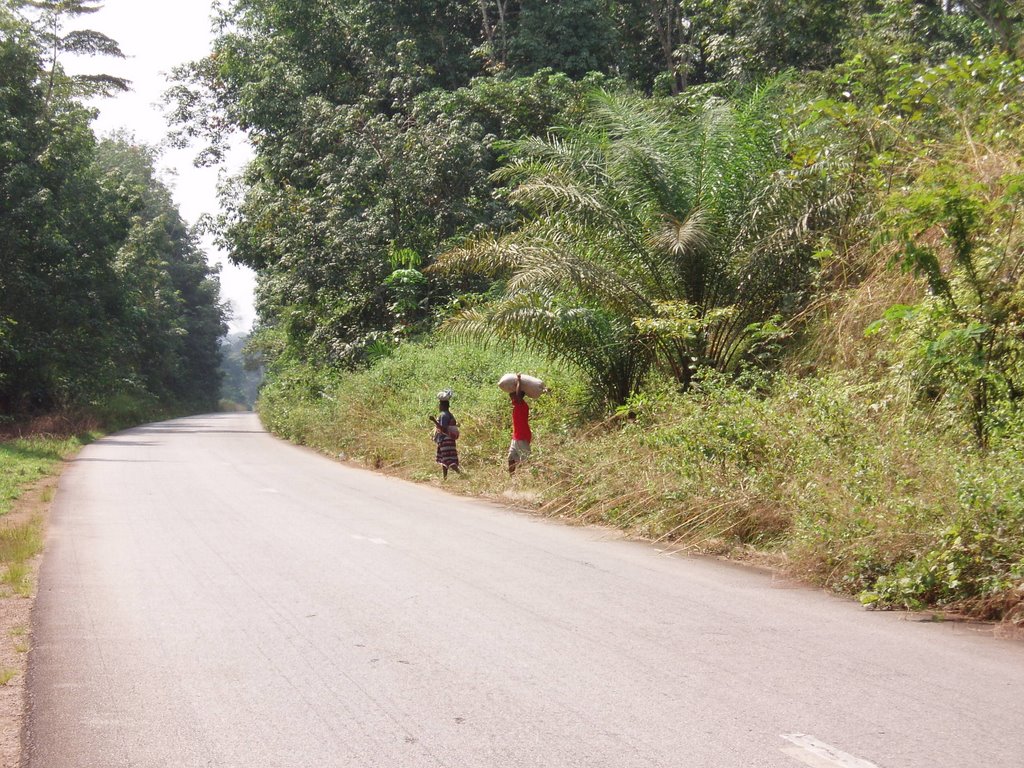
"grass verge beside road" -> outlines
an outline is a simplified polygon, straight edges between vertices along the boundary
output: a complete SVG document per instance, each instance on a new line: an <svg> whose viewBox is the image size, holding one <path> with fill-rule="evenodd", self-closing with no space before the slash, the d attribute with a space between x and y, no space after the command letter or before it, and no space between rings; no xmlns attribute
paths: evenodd
<svg viewBox="0 0 1024 768"><path fill-rule="evenodd" d="M36 436L0 442L0 569L0 583L14 593L23 597L32 594L33 586L28 562L42 549L43 535L42 515L36 509L25 515L9 515L19 500L42 480L57 473L63 460L91 439L91 434L81 437ZM52 498L53 486L39 489L33 506L47 505Z"/></svg>
<svg viewBox="0 0 1024 768"><path fill-rule="evenodd" d="M0 517L8 513L16 499L38 480L57 471L64 458L74 453L91 438L87 437L63 437L37 436L0 442Z"/></svg>
<svg viewBox="0 0 1024 768"><path fill-rule="evenodd" d="M23 722L27 661L31 643L30 620L41 550L43 546L46 512L52 500L59 472L65 459L95 437L89 432L81 436L63 437L43 435L0 441L0 766L16 766L21 764L21 734Z"/></svg>
<svg viewBox="0 0 1024 768"><path fill-rule="evenodd" d="M258 411L269 430L297 442L414 480L440 483L427 416L436 412L435 392L449 386L456 391L451 407L460 425L459 449L463 472L445 483L454 492L494 498L568 520L606 524L667 546L766 562L812 582L858 597L867 605L940 611L1024 623L1024 438L978 452L968 438L938 428L923 414L888 397L886 388L839 373L805 378L783 374L745 385L709 374L686 394L653 382L624 409L598 418L581 407L584 385L574 374L537 357L453 342L408 344L367 370L338 374L296 365L279 370L263 391ZM494 387L498 376L514 369L541 375L553 391L532 404L533 458L511 479L503 468L510 432L509 399Z"/></svg>

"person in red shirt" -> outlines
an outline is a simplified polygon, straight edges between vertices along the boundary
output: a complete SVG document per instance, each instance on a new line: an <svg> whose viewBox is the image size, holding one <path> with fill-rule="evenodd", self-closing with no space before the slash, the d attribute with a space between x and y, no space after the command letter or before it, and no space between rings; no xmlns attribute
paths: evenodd
<svg viewBox="0 0 1024 768"><path fill-rule="evenodd" d="M512 438L508 454L508 470L511 476L519 464L529 458L531 447L532 435L529 424L529 406L525 399L525 395L521 387L521 375L517 373L517 382L516 391L509 393L512 405Z"/></svg>

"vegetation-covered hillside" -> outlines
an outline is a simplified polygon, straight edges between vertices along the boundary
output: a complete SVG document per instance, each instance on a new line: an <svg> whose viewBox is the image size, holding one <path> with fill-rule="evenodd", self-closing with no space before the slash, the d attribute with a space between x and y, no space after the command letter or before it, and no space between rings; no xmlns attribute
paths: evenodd
<svg viewBox="0 0 1024 768"><path fill-rule="evenodd" d="M756 550L803 575L878 605L953 605L985 616L1019 617L1024 579L1024 486L1021 482L1024 291L1021 225L1024 70L1020 3L887 0L872 2L432 0L428 2L239 0L223 4L211 55L181 68L169 97L180 139L202 141L202 157L214 163L232 130L246 132L257 155L228 196L219 229L234 259L258 270L260 327L249 349L270 366L259 410L270 427L294 439L419 476L430 471L431 447L423 432L433 393L447 385L456 389L467 490L507 495L552 512L620 525L643 535L734 554ZM508 407L492 383L519 366L559 384L537 404L539 435L532 469L512 485L500 470Z"/></svg>

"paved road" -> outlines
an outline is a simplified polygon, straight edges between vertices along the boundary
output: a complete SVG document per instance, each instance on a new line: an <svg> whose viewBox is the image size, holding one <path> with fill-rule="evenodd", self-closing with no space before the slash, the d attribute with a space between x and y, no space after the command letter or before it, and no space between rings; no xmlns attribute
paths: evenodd
<svg viewBox="0 0 1024 768"><path fill-rule="evenodd" d="M145 426L90 444L65 472L55 501L34 621L26 750L28 768L334 768L672 767L1019 768L1024 764L1024 644L987 638L963 626L913 622L714 561L671 556L595 529L564 526L341 465L267 436L251 415L214 415Z"/></svg>

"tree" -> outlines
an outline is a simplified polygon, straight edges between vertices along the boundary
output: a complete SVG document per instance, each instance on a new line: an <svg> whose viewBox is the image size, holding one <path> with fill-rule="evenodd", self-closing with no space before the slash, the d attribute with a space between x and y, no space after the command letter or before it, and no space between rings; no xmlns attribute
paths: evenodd
<svg viewBox="0 0 1024 768"><path fill-rule="evenodd" d="M0 406L10 414L32 408L47 409L89 391L103 374L97 361L108 361L110 337L92 332L105 326L110 307L116 303L117 281L111 270L112 251L123 230L104 216L105 197L90 169L94 140L88 126L89 113L77 103L63 98L47 99L48 74L43 68L41 43L31 27L4 8L0 10L4 33L0 39L0 112L6 116L0 123L0 229L3 243L4 268L0 277L0 313L5 325L0 364L5 373L0 392Z"/></svg>
<svg viewBox="0 0 1024 768"><path fill-rule="evenodd" d="M1014 57L1020 57L1024 52L1024 33L1021 28L1024 23L1024 4L1019 0L964 0L963 5L984 22L1002 50Z"/></svg>
<svg viewBox="0 0 1024 768"><path fill-rule="evenodd" d="M297 129L310 99L340 106L360 105L390 116L404 109L417 94L436 87L455 88L465 83L479 68L471 53L478 40L473 0L339 0L327 4L318 0L239 0L224 7L217 21L218 33L209 56L173 70L175 83L166 95L178 141L183 144L197 139L207 142L204 160L219 161L232 131L242 130L264 156L278 152L278 141Z"/></svg>
<svg viewBox="0 0 1024 768"><path fill-rule="evenodd" d="M425 116L420 120L370 114L360 108L310 102L307 129L288 138L286 155L258 158L247 170L244 191L222 223L224 237L234 259L259 271L258 307L263 318L276 318L285 324L287 336L300 354L339 365L359 361L365 347L390 332L397 322L385 282L392 271L391 254L407 248L429 260L444 240L489 218L494 206L487 181L489 157L481 129L444 116ZM428 296L443 287L435 285L427 290Z"/></svg>
<svg viewBox="0 0 1024 768"><path fill-rule="evenodd" d="M109 95L114 92L129 90L130 83L126 79L107 74L63 76L60 60L64 54L125 58L117 42L99 31L87 29L67 29L70 20L99 11L102 7L102 0L16 0L18 5L34 9L39 12L39 37L47 52L44 59L47 72L46 102L51 102L55 85L63 82L70 86L72 95Z"/></svg>
<svg viewBox="0 0 1024 768"><path fill-rule="evenodd" d="M437 267L447 272L482 271L504 280L505 292L497 302L456 315L447 325L452 332L506 339L536 346L584 368L605 400L619 404L635 390L650 364L662 364L685 388L698 365L733 371L776 315L789 315L801 305L814 272L814 239L845 200L830 182L823 161L790 168L783 147L787 138L779 128L780 82L736 103L708 102L679 117L657 102L598 93L583 127L548 139L526 139L508 146L512 159L495 177L511 185L509 197L525 214L522 228L503 235L478 237L442 256Z"/></svg>
<svg viewBox="0 0 1024 768"><path fill-rule="evenodd" d="M755 80L791 69L823 69L839 61L846 32L850 25L854 10L851 4L842 0L728 0L727 15L733 33L730 45L731 74Z"/></svg>
<svg viewBox="0 0 1024 768"><path fill-rule="evenodd" d="M615 67L620 47L609 0L535 0L523 3L518 17L515 34L509 44L508 61L519 74L530 74L546 68L565 73L573 78L581 78L590 72L610 73Z"/></svg>
<svg viewBox="0 0 1024 768"><path fill-rule="evenodd" d="M0 407L6 415L91 406L120 394L167 405L205 407L216 401L217 338L224 330L216 280L173 205L167 190L154 176L152 151L119 140L97 143L89 127L91 113L71 96L72 91L45 59L43 43L35 29L4 6L0 7L0 185L0 239L3 261L0 283Z"/></svg>
<svg viewBox="0 0 1024 768"><path fill-rule="evenodd" d="M113 326L118 335L119 368L138 377L147 391L167 402L175 402L202 409L215 408L220 383L218 339L226 333L225 308L221 305L216 270L208 265L195 235L183 221L167 187L155 176L156 151L130 142L122 135L98 143L95 165L104 187L111 192L112 202L107 218L120 218L126 232L113 261L121 290L121 299Z"/></svg>
<svg viewBox="0 0 1024 768"><path fill-rule="evenodd" d="M478 0L481 26L486 45L483 52L493 68L503 68L507 66L511 19L518 10L519 3L514 0Z"/></svg>

